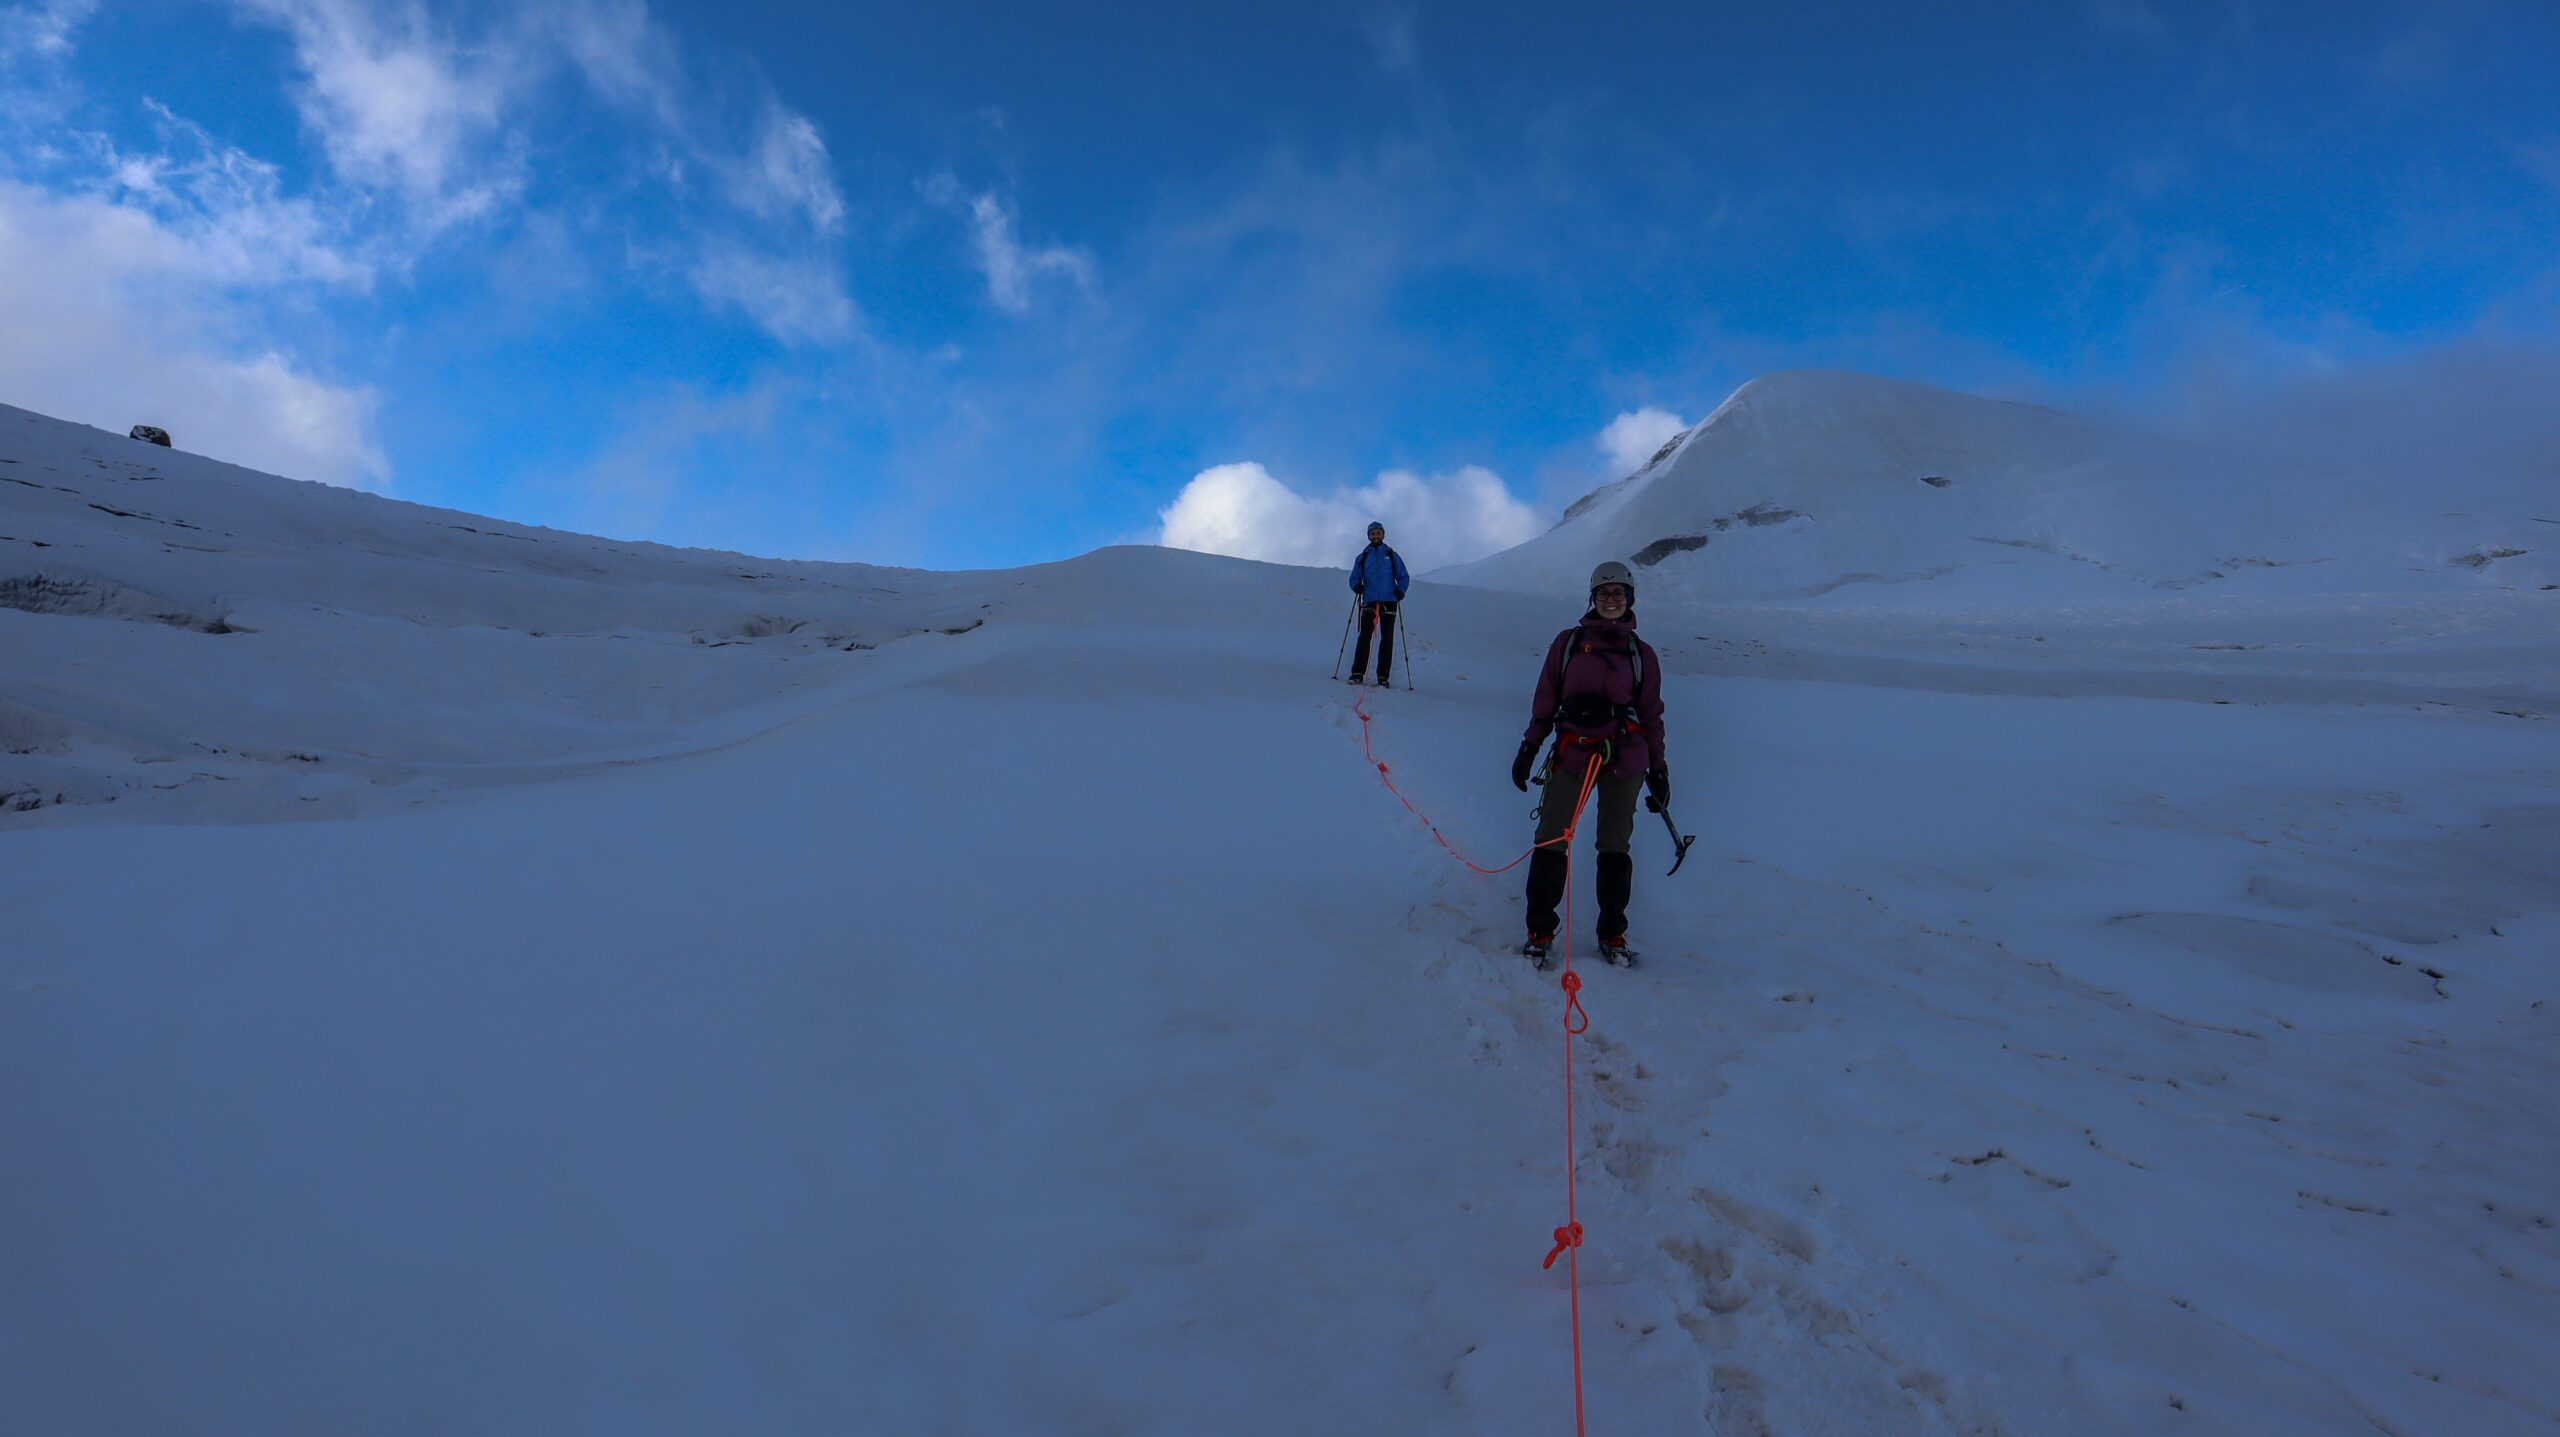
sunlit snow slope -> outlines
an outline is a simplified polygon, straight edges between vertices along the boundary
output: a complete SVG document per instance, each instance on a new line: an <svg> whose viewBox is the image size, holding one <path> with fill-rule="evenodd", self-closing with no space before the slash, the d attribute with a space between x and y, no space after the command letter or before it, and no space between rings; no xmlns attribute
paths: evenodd
<svg viewBox="0 0 2560 1437"><path fill-rule="evenodd" d="M1565 1209L1559 991L1515 956L1519 877L1468 873L1383 789L1333 665L1349 598L1338 574L1131 548L1004 574L925 574L612 544L270 479L9 410L0 421L0 1094L0 1433L1559 1433L1572 1424L1565 1274L1538 1267ZM1593 1433L2548 1434L2560 1417L2548 1335L2560 1329L2560 890L2560 630L2552 593L2444 590L1889 609L1641 606L1665 665L1678 818L1700 841L1676 879L1658 820L1637 835L1639 969L1588 971L1579 1067L1583 1344ZM1532 804L1505 781L1540 650L1576 603L1424 582L1408 604L1417 687L1367 697L1378 756L1452 841L1491 866L1526 845Z"/></svg>
<svg viewBox="0 0 2560 1437"><path fill-rule="evenodd" d="M1510 551L1434 574L1446 581L1574 595L1602 559L1632 560L1647 598L1728 601L1833 599L1864 604L2127 599L2210 589L2216 596L2348 592L2467 592L2560 584L2560 510L2527 515L2517 484L2486 476L2432 473L2358 478L2265 455L2221 452L2119 431L2053 410L1848 372L1794 371L1751 381L1634 474L1579 500L1555 529Z"/></svg>

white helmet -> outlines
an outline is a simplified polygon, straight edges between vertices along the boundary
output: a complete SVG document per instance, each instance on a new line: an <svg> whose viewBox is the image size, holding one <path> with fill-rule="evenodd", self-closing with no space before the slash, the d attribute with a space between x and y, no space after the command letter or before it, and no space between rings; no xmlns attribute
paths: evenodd
<svg viewBox="0 0 2560 1437"><path fill-rule="evenodd" d="M1627 589L1631 604L1635 593L1635 586L1632 574L1626 565L1617 561L1605 561L1597 566L1591 573L1589 589L1595 591L1604 585L1613 584L1622 585Z"/></svg>

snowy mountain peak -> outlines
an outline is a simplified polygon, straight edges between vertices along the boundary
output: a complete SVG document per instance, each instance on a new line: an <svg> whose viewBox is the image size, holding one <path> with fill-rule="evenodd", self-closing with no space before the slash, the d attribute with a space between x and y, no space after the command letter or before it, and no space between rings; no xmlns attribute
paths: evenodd
<svg viewBox="0 0 2560 1437"><path fill-rule="evenodd" d="M1862 602L2055 601L2138 598L2214 585L2245 591L2365 591L2476 585L2460 556L2486 551L2479 519L2302 505L2327 477L2278 460L2220 453L2120 430L2062 411L1864 374L1802 369L1752 379L1633 474L1577 500L1556 528L1518 548L1435 574L1449 581L1538 592L1577 593L1593 565L1608 558L1634 563L1649 594L1704 601L1846 599Z"/></svg>

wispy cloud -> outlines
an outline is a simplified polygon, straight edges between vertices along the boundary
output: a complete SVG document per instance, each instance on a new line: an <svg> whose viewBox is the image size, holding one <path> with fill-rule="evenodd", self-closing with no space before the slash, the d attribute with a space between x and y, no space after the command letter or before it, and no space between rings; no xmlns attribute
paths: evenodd
<svg viewBox="0 0 2560 1437"><path fill-rule="evenodd" d="M1397 548L1417 571L1471 560L1523 542L1546 527L1535 512L1512 497L1498 474L1474 465L1436 476L1391 469L1366 486L1314 496L1300 494L1256 462L1221 465L1199 473L1160 515L1160 545L1271 562L1322 566L1345 563L1360 548L1367 523L1383 522Z"/></svg>
<svg viewBox="0 0 2560 1437"><path fill-rule="evenodd" d="M844 290L834 265L823 260L780 257L738 245L713 243L706 246L688 273L697 291L716 306L734 307L781 340L797 344L830 344L852 337L859 329L857 309Z"/></svg>
<svg viewBox="0 0 2560 1437"><path fill-rule="evenodd" d="M1046 276L1058 276L1088 294L1095 284L1095 263L1090 252L1077 247L1025 245L1016 235L1017 217L1012 203L994 191L967 192L953 175L942 173L928 179L920 186L929 201L962 214L969 226L973 254L986 281L989 299L999 308L1016 315L1028 313L1034 302L1036 285Z"/></svg>
<svg viewBox="0 0 2560 1437"><path fill-rule="evenodd" d="M278 293L357 293L373 285L376 266L319 205L286 194L278 170L159 106L150 105L155 144L128 147L91 132L59 133L37 165L54 183L0 176L0 384L12 401L113 428L152 421L179 433L184 446L234 461L331 482L385 486L391 471L373 434L374 397L369 387L334 383L294 357L291 346L270 335L261 306Z"/></svg>
<svg viewBox="0 0 2560 1437"><path fill-rule="evenodd" d="M685 269L696 292L715 306L747 314L778 339L797 345L837 343L859 333L860 311L848 296L841 266L825 244L844 233L849 214L822 131L808 116L783 103L758 79L745 80L744 125L729 117L742 107L705 92L688 69L683 49L639 0L569 0L526 17L527 32L552 48L602 102L638 126L634 144L652 152L644 168L681 199L698 191L716 196L742 225L704 214Z"/></svg>
<svg viewBox="0 0 2560 1437"><path fill-rule="evenodd" d="M749 79L746 122L692 79L682 50L639 0L561 0L469 36L438 26L418 0L379 7L352 0L234 0L244 12L278 25L291 36L302 75L295 101L341 182L359 193L392 195L405 203L422 245L452 225L526 214L537 186L554 195L578 188L569 175L537 176L523 135L556 100L543 83L565 69L635 128L626 141L682 202L699 174L716 206L695 209L692 257L683 267L704 299L749 315L786 343L827 342L851 334L856 317L833 258L813 245L842 233L848 212L817 124ZM799 221L804 230L772 233L783 221Z"/></svg>
<svg viewBox="0 0 2560 1437"><path fill-rule="evenodd" d="M751 212L770 218L801 216L820 234L834 234L843 227L846 207L832 177L827 147L815 123L769 97L762 109L759 136L745 162L733 168L732 181L737 201Z"/></svg>
<svg viewBox="0 0 2560 1437"><path fill-rule="evenodd" d="M690 131L683 60L675 41L655 22L643 0L586 0L543 7L527 12L524 23L553 46L600 97L617 109L644 117L655 130L672 135Z"/></svg>
<svg viewBox="0 0 2560 1437"><path fill-rule="evenodd" d="M104 136L80 136L103 182L91 188L150 216L177 241L184 270L193 277L221 285L251 289L306 283L362 291L374 282L377 266L338 222L309 198L286 195L279 169L237 148L220 144L200 126L152 102L158 148L145 151L121 149Z"/></svg>
<svg viewBox="0 0 2560 1437"><path fill-rule="evenodd" d="M72 57L96 0L55 0L0 8L0 308L0 381L12 399L114 427L150 417L211 454L304 477L381 487L389 481L370 388L332 379L293 341L330 301L375 293L440 248L515 238L518 267L535 252L575 253L578 244L631 257L636 280L676 275L711 309L740 315L791 346L838 344L859 335L861 319L832 246L848 215L818 126L774 96L752 72L725 71L725 91L709 92L643 0L565 0L520 12L443 12L415 0L232 0L233 15L284 34L290 59L271 79L291 100L321 159L296 185L278 163L216 140L192 119L147 100L148 137L108 133ZM621 123L616 141L638 160L601 186L574 172L540 174L526 136L585 97ZM615 185L649 172L665 176L677 202L599 247L592 226Z"/></svg>
<svg viewBox="0 0 2560 1437"><path fill-rule="evenodd" d="M71 36L98 9L100 0L41 0L0 10L0 63L25 57L59 58L72 50Z"/></svg>
<svg viewBox="0 0 2560 1437"><path fill-rule="evenodd" d="M785 104L759 81L742 82L749 93L743 105L722 104L691 77L682 49L639 0L570 0L529 13L523 23L534 44L550 46L605 104L636 121L663 155L652 168L681 190L695 171L709 177L725 200L745 214L766 221L801 219L818 235L835 235L846 225L847 205L833 175L833 160L819 126L807 115ZM743 126L723 117L740 108L752 117Z"/></svg>
<svg viewBox="0 0 2560 1437"><path fill-rule="evenodd" d="M76 33L98 7L98 0L49 0L0 8L0 145L24 142L6 133L9 127L25 127L30 131L62 123L77 106L80 92L68 69ZM0 161L0 174L16 168Z"/></svg>
<svg viewBox="0 0 2560 1437"><path fill-rule="evenodd" d="M144 421L172 430L182 447L250 466L328 482L384 487L391 472L372 433L376 397L368 386L331 383L279 347L232 339L242 329L256 330L255 317L207 281L244 275L243 259L229 249L238 233L187 234L136 204L85 196L64 197L0 180L0 348L0 389L13 403L119 430Z"/></svg>
<svg viewBox="0 0 2560 1437"><path fill-rule="evenodd" d="M281 26L291 38L303 76L294 96L304 122L316 134L339 177L357 187L399 195L427 232L489 215L520 194L526 182L525 162L502 140L509 107L523 80L522 62L498 47L470 47L437 29L418 2L375 6L347 0L235 0L244 12Z"/></svg>

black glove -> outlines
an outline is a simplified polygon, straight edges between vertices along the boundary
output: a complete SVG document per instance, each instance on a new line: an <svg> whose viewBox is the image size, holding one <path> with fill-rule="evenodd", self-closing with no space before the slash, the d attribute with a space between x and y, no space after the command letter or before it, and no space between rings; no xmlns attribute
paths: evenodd
<svg viewBox="0 0 2560 1437"><path fill-rule="evenodd" d="M1519 749L1511 769L1511 778L1516 788L1525 793L1528 787L1533 764L1538 752L1538 743L1534 740L1524 740Z"/></svg>
<svg viewBox="0 0 2560 1437"><path fill-rule="evenodd" d="M1645 781L1647 792L1646 807L1649 812L1663 813L1670 803L1670 783L1667 764L1657 766L1646 774Z"/></svg>

